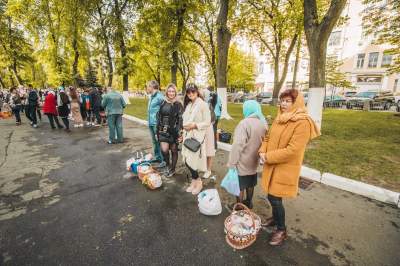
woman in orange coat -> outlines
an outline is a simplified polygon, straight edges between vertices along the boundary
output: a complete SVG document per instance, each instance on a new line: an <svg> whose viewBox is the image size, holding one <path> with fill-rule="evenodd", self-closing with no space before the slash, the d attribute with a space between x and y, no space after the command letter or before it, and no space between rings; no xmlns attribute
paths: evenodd
<svg viewBox="0 0 400 266"><path fill-rule="evenodd" d="M297 197L299 177L302 164L307 143L312 139L320 135L319 131L314 122L307 113L303 96L297 90L291 89L283 92L280 96L280 108L277 116L272 125L259 150L260 160L264 163L264 167L262 177L262 187L264 191L268 193L268 198L272 207L272 217L267 220L266 225L278 227L273 233L269 243L272 245L280 245L287 237L285 222L285 210L282 203L282 198L291 197Z"/></svg>

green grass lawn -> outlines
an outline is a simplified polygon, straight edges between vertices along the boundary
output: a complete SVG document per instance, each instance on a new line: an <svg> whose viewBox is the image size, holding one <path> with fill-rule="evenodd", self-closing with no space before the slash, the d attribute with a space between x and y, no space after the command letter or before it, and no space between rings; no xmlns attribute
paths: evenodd
<svg viewBox="0 0 400 266"><path fill-rule="evenodd" d="M322 172L328 172L357 180L384 187L396 191L400 191L400 117L388 112L370 112L328 109L323 112L322 132L322 136L310 143L305 156L305 164ZM224 120L220 121L219 127L232 133L236 125L243 118L241 104L228 104L228 111L234 120ZM134 98L126 109L125 113L144 119L147 117L146 110L147 100ZM263 111L265 116L270 115L273 119L276 115L277 107L263 106Z"/></svg>

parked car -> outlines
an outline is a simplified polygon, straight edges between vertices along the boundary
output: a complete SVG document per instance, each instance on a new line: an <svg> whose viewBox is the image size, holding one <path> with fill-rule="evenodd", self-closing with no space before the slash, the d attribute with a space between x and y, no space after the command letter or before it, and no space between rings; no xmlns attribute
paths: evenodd
<svg viewBox="0 0 400 266"><path fill-rule="evenodd" d="M233 95L232 100L235 103L240 103L244 101L244 99L245 95L242 93L237 93Z"/></svg>
<svg viewBox="0 0 400 266"><path fill-rule="evenodd" d="M391 92L382 92L378 94L377 94L375 98L374 99L373 106L384 110L388 110L390 109L392 105L396 105L396 100L394 94Z"/></svg>
<svg viewBox="0 0 400 266"><path fill-rule="evenodd" d="M346 105L346 99L343 97L339 95L329 95L331 96L326 96L324 100L324 107L332 107L341 108L342 106Z"/></svg>
<svg viewBox="0 0 400 266"><path fill-rule="evenodd" d="M357 93L356 91L348 91L344 93L344 97L347 101L348 100L354 97Z"/></svg>
<svg viewBox="0 0 400 266"><path fill-rule="evenodd" d="M358 108L363 108L365 103L366 102L370 102L368 103L372 104L374 99L377 95L377 92L373 91L367 91L363 92L360 92L355 95L351 99L347 100L346 105L347 109Z"/></svg>
<svg viewBox="0 0 400 266"><path fill-rule="evenodd" d="M270 92L263 92L259 93L256 97L257 101L262 104L271 104L272 102L272 93Z"/></svg>

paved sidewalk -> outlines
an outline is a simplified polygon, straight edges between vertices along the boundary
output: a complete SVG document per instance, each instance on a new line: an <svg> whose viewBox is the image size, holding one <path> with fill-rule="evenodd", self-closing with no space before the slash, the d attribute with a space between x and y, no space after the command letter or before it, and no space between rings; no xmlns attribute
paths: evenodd
<svg viewBox="0 0 400 266"><path fill-rule="evenodd" d="M281 247L270 247L268 243L269 231L262 231L254 245L244 251L235 251L226 244L224 239L223 224L227 211L216 217L207 217L198 213L196 198L184 192L186 184L186 169L181 165L179 169L180 175L167 180L160 191L149 191L125 171L125 162L136 149L151 149L151 142L146 127L124 120L126 143L112 146L106 144L107 128L94 128L74 129L70 134L56 130L52 131L46 122L35 130L25 124L17 128L12 120L0 120L0 265L11 265L218 265L400 265L400 209L315 183L300 192L299 198L285 201L290 239ZM220 189L218 185L225 172L226 152L218 151L213 168L218 175L218 182L206 181L208 187L217 187L224 203L232 201L232 197ZM255 211L264 217L270 216L270 209L258 187L258 191L255 197Z"/></svg>

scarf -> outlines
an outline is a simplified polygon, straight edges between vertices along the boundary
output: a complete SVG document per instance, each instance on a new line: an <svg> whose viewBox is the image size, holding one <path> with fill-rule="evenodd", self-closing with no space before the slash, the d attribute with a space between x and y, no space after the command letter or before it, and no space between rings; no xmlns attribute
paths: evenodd
<svg viewBox="0 0 400 266"><path fill-rule="evenodd" d="M289 112L283 113L281 112L280 108L279 108L277 117L276 117L275 121L280 124L285 124L291 121L307 120L310 124L310 140L311 140L321 135L320 131L313 120L312 119L308 114L307 110L305 106L303 94L299 92L299 93L295 101L292 106L288 111Z"/></svg>
<svg viewBox="0 0 400 266"><path fill-rule="evenodd" d="M265 118L262 112L261 106L260 105L257 101L253 100L248 100L244 102L243 107L243 114L245 118L249 117L250 116L254 116L258 118L264 123L266 122Z"/></svg>

